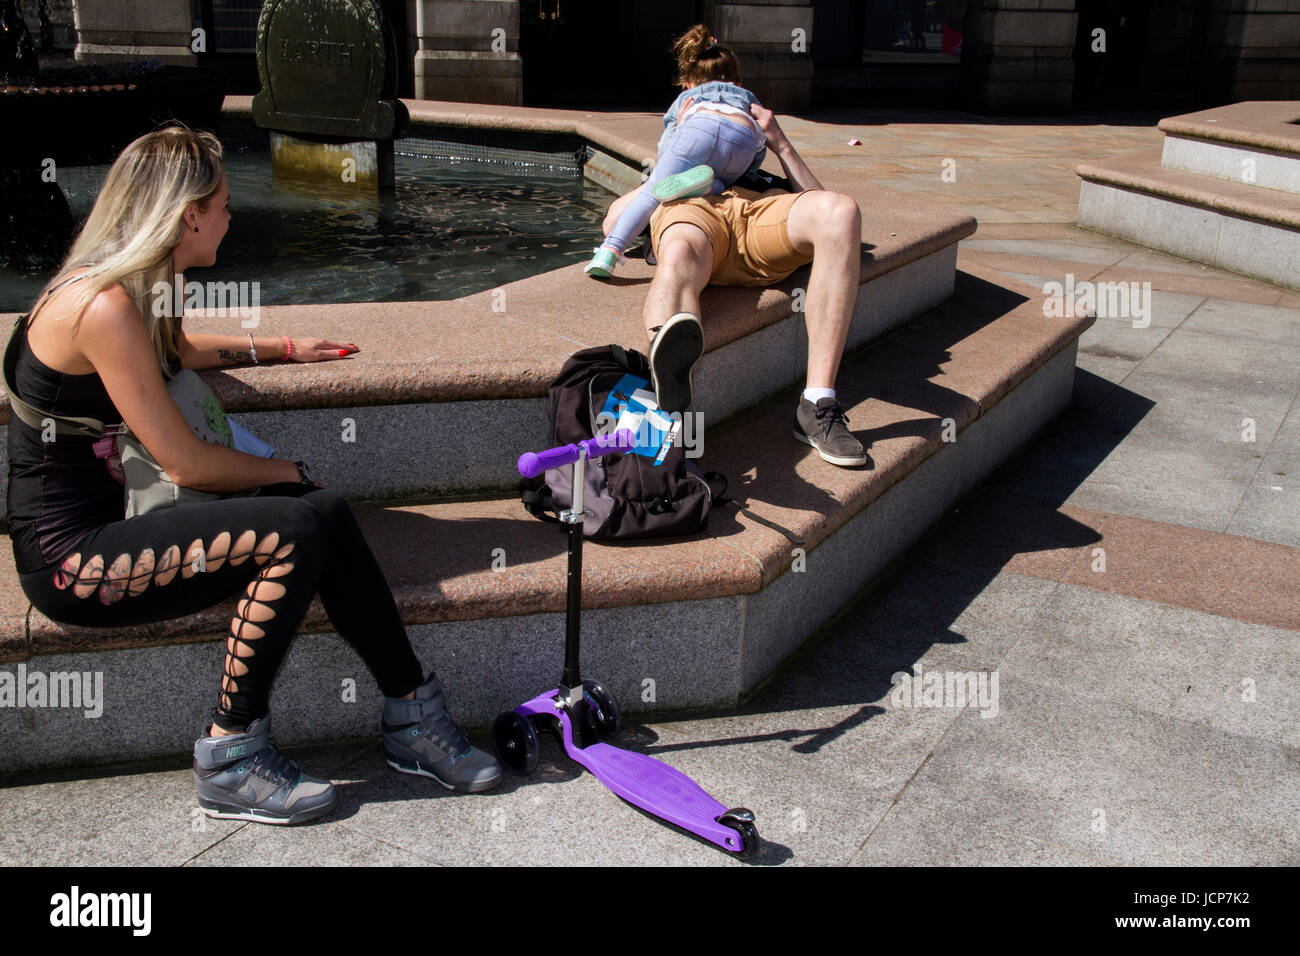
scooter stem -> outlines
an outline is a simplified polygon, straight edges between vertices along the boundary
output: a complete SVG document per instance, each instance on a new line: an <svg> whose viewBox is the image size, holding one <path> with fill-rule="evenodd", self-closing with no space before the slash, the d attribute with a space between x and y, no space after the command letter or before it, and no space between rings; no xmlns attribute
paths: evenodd
<svg viewBox="0 0 1300 956"><path fill-rule="evenodd" d="M560 514L562 522L567 525L568 543L568 560L566 618L566 644L564 668L560 683L562 689L569 690L580 687L580 625L582 586L582 559L584 504L583 500L585 477L586 448L582 447L581 453L573 465L572 485L573 489L572 508Z"/></svg>

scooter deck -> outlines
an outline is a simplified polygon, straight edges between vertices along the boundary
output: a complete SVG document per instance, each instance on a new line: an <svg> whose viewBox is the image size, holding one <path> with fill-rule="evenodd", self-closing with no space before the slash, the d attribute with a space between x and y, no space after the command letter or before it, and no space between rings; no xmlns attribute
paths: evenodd
<svg viewBox="0 0 1300 956"><path fill-rule="evenodd" d="M565 750L569 757L584 767L620 798L652 814L704 838L731 852L741 852L744 843L736 830L716 821L728 808L711 796L686 774L650 756L621 749L605 743L595 743L584 748L576 745L569 712L554 705L555 691L547 695L540 695L516 710L523 715L545 714L556 717L560 722Z"/></svg>

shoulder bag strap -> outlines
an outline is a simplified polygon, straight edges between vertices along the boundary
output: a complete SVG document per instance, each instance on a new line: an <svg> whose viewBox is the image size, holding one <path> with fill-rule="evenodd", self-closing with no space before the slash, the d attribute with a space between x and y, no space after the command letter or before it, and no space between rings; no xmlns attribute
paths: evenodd
<svg viewBox="0 0 1300 956"><path fill-rule="evenodd" d="M19 398L15 386L15 380L19 337L25 335L27 325L51 293L70 281L75 281L81 277L77 276L47 290L31 313L19 316L15 321L5 351L3 361L4 384L8 394L12 412L29 427L39 430L44 429L46 420L54 420L56 434L98 438L103 437L108 431L107 425L98 419L87 417L58 416L40 410Z"/></svg>

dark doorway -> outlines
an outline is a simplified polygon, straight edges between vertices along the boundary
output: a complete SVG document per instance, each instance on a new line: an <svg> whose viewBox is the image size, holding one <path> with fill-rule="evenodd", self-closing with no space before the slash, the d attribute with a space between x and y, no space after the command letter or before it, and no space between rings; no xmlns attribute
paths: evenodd
<svg viewBox="0 0 1300 956"><path fill-rule="evenodd" d="M1077 0L1078 22L1075 50L1075 75L1073 89L1075 105L1084 106L1120 105L1139 97L1142 91L1142 59L1146 46L1151 4L1132 0Z"/></svg>
<svg viewBox="0 0 1300 956"><path fill-rule="evenodd" d="M1211 0L1077 0L1078 22L1074 59L1073 104L1082 109L1157 109L1172 111L1189 108L1203 98L1207 83L1208 30L1211 13Z"/></svg>
<svg viewBox="0 0 1300 956"><path fill-rule="evenodd" d="M673 39L696 22L696 0L521 0L520 51L523 63L523 97L526 106L629 109L664 111L679 91L672 85L675 73L670 47Z"/></svg>

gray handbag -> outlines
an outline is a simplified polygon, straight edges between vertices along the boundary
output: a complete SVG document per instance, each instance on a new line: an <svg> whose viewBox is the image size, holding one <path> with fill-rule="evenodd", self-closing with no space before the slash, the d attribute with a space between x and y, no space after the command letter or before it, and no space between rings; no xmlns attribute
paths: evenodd
<svg viewBox="0 0 1300 956"><path fill-rule="evenodd" d="M126 489L125 517L130 518L166 507L217 500L223 495L199 491L177 485L124 424L117 436L117 451L120 457ZM204 442L233 448L232 431L225 413L213 392L193 370L181 369L167 385L167 390L193 432Z"/></svg>

